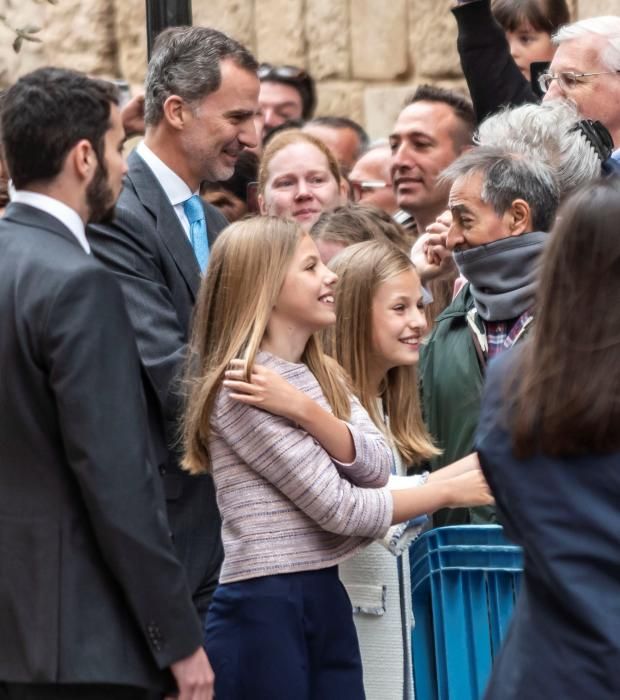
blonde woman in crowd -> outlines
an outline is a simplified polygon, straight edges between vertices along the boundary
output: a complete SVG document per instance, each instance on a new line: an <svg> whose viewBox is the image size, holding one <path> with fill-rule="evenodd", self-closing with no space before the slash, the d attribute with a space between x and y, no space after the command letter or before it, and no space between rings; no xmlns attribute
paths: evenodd
<svg viewBox="0 0 620 700"><path fill-rule="evenodd" d="M338 163L329 149L319 139L296 129L290 129L276 134L268 143L261 158L258 180L258 202L261 213L295 220L307 233L323 212L332 210L347 201L347 184L340 171Z"/></svg>
<svg viewBox="0 0 620 700"><path fill-rule="evenodd" d="M487 502L491 496L477 468L452 479L404 490L386 488L393 456L384 436L349 390L341 368L323 353L316 333L334 323L334 274L321 263L314 241L294 222L269 217L240 221L224 230L213 247L200 293L190 357L191 385L185 428L185 466L193 473L212 471L221 515L225 560L207 622L206 649L215 672L217 700L288 700L295 698L323 700L364 699L361 664L349 598L338 578L337 566L374 540L385 536L391 525L447 505Z"/></svg>

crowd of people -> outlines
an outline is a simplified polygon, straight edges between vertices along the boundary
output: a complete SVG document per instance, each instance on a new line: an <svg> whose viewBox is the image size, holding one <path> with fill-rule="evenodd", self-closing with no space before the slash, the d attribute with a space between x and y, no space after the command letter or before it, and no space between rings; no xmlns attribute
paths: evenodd
<svg viewBox="0 0 620 700"><path fill-rule="evenodd" d="M159 34L148 65L144 93L122 108L113 84L66 69L43 67L17 79L0 97L1 152L0 283L0 700L347 700L414 700L409 544L428 527L498 521L525 552L524 578L512 625L486 691L485 700L618 698L620 651L620 410L619 317L620 241L615 231L620 208L620 17L599 17L572 23L564 0L457 0L458 49L470 96L431 85L416 86L388 133L374 143L349 115L318 116L315 83L306 70L261 63L241 43L209 27L175 27ZM143 138L124 161L125 138L135 132Z"/></svg>

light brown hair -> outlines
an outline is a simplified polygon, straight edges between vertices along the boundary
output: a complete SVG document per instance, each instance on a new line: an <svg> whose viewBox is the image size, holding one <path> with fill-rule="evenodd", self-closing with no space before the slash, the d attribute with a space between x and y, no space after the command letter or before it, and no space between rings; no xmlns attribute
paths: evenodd
<svg viewBox="0 0 620 700"><path fill-rule="evenodd" d="M191 473L201 473L210 470L208 443L210 432L210 418L224 373L232 359L243 359L246 363L246 380L250 381L251 370L292 258L304 232L296 223L272 217L252 217L232 224L221 233L211 249L207 273L200 288L188 358L187 380L189 395L183 426L184 457L182 466ZM312 335L301 358L316 377L336 417L348 419L350 410L350 401L343 372L334 361L324 355L318 336Z"/></svg>
<svg viewBox="0 0 620 700"><path fill-rule="evenodd" d="M362 204L348 204L322 214L312 228L310 234L314 239L340 243L346 246L366 241L375 240L389 242L395 245L405 252L410 252L412 243L402 227L397 224L387 213L375 206Z"/></svg>
<svg viewBox="0 0 620 700"><path fill-rule="evenodd" d="M563 207L544 253L538 290L535 325L519 356L508 386L508 417L515 453L520 458L531 456L538 450L553 456L566 456L620 450L620 310L620 238L617 233L620 216L620 188L614 178L587 186L572 196Z"/></svg>
<svg viewBox="0 0 620 700"><path fill-rule="evenodd" d="M419 462L439 452L434 446L422 418L418 393L417 371L415 366L399 366L388 371L380 388L380 398L389 421L388 429L377 406L376 387L369 385L369 368L372 361L372 346L373 300L380 284L404 272L416 270L408 256L393 245L383 242L372 241L352 245L333 258L328 266L340 277L335 288L337 325L323 332L326 351L343 367L351 379L356 395L375 424L391 441L407 466Z"/></svg>
<svg viewBox="0 0 620 700"><path fill-rule="evenodd" d="M329 170L340 187L342 177L338 163L335 157L329 148L320 140L313 136L298 129L286 129L273 137L268 143L263 152L259 166L258 177L258 193L264 195L267 182L269 178L269 165L276 154L285 148L293 144L302 143L307 143L315 147L324 154L327 159Z"/></svg>

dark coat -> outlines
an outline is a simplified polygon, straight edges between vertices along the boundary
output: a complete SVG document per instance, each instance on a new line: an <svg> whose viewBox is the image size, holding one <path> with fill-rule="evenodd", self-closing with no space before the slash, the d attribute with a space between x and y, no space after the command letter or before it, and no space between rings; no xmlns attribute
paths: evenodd
<svg viewBox="0 0 620 700"><path fill-rule="evenodd" d="M504 426L508 421L501 412L506 403L506 385L518 346L490 362L476 440L482 466L496 499L498 515L509 537L524 548L524 577L512 623L500 654L495 664L485 700L585 700L617 700L620 696L620 486L620 453L561 459L538 455L524 460L517 460L511 451L511 438Z"/></svg>
<svg viewBox="0 0 620 700"><path fill-rule="evenodd" d="M128 159L129 170L117 205L114 224L89 227L88 236L95 255L117 276L124 293L130 318L136 334L140 356L156 389L159 409L165 420L165 438L169 452L168 466L163 477L170 524L179 558L186 569L195 604L201 612L205 613L216 585L223 554L220 538L220 523L211 475L191 476L179 468L179 423L183 408L179 383L183 370L194 305L200 284L200 270L190 243L168 198L150 169L135 151ZM226 219L212 206L204 205L210 245L227 223Z"/></svg>
<svg viewBox="0 0 620 700"><path fill-rule="evenodd" d="M201 632L184 576L171 545L160 482L153 464L139 359L122 293L114 277L92 256L86 254L70 231L53 216L23 204L11 204L0 224L0 452L0 680L30 683L110 683L161 688L172 679L160 670L197 649L201 642Z"/></svg>
<svg viewBox="0 0 620 700"><path fill-rule="evenodd" d="M537 103L541 100L534 92L530 84L520 71L511 56L509 46L502 28L492 16L490 0L474 0L452 9L458 25L458 34L457 45L462 67L469 89L478 123L505 106L516 106L527 103Z"/></svg>
<svg viewBox="0 0 620 700"><path fill-rule="evenodd" d="M419 369L424 419L436 443L442 452L431 460L430 468L434 471L472 453L485 369L478 357L467 319L468 312L475 308L474 299L467 283L448 307L438 316L428 340L421 346ZM433 519L435 526L463 524L473 522L488 522L493 520L492 509L486 507L474 509L459 508L442 510L435 514Z"/></svg>

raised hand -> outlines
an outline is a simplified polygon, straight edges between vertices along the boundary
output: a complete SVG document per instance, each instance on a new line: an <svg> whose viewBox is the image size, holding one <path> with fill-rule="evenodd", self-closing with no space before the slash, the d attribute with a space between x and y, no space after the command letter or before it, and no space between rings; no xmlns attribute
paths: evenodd
<svg viewBox="0 0 620 700"><path fill-rule="evenodd" d="M431 224L427 227L426 232L417 239L411 251L411 258L423 284L435 279L449 275L454 269L454 263L451 252L446 247L447 234L452 220L451 213L446 210Z"/></svg>

